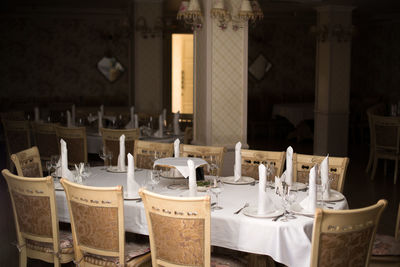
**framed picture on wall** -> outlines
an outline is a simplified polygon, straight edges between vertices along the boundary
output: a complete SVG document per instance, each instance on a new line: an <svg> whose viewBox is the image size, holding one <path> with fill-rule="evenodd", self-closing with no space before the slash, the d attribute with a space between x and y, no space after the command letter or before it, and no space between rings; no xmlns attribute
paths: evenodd
<svg viewBox="0 0 400 267"><path fill-rule="evenodd" d="M123 73L124 72L124 68L118 60L114 57L110 57L104 56L97 64L97 68L104 76L109 82L113 82L117 80Z"/></svg>
<svg viewBox="0 0 400 267"><path fill-rule="evenodd" d="M272 65L270 61L261 53L260 53L250 65L249 68L249 72L253 78L259 81L261 81L265 76L267 72L271 69Z"/></svg>

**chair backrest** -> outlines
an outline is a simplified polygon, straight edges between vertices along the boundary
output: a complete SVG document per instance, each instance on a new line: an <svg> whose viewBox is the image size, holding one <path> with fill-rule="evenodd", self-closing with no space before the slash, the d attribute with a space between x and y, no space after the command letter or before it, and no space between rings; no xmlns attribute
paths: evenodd
<svg viewBox="0 0 400 267"><path fill-rule="evenodd" d="M180 147L180 156L185 157L192 157L201 158L208 162L210 164L216 164L218 167L218 173L211 173L211 171L207 168L203 169L205 174L216 175L220 176L222 170L224 157L224 154L226 150L225 147L207 146L199 146L195 145L181 144Z"/></svg>
<svg viewBox="0 0 400 267"><path fill-rule="evenodd" d="M140 168L148 169L152 169L154 161L154 155L157 154L158 158L173 157L173 143L163 143L153 142L149 141L135 140L134 149L135 167Z"/></svg>
<svg viewBox="0 0 400 267"><path fill-rule="evenodd" d="M10 111L6 112L1 112L0 114L0 118L3 120L25 120L25 115L23 111Z"/></svg>
<svg viewBox="0 0 400 267"><path fill-rule="evenodd" d="M395 238L398 242L400 239L400 204L399 202L398 209L396 220L395 236Z"/></svg>
<svg viewBox="0 0 400 267"><path fill-rule="evenodd" d="M373 145L375 150L382 150L394 152L397 156L400 149L400 117L391 117L385 116L371 115L372 123L371 134L373 138Z"/></svg>
<svg viewBox="0 0 400 267"><path fill-rule="evenodd" d="M75 255L75 261L80 262L87 253L104 256L114 257L118 257L120 263L124 263L125 255L125 238L124 221L123 198L123 191L122 186L110 187L92 187L79 185L62 178L60 182L64 187L69 210Z"/></svg>
<svg viewBox="0 0 400 267"><path fill-rule="evenodd" d="M43 174L41 160L38 148L35 145L34 147L27 149L11 155L11 158L16 168L17 172L18 175L24 177L43 177Z"/></svg>
<svg viewBox="0 0 400 267"><path fill-rule="evenodd" d="M269 165L274 167L274 172L269 175L266 180L274 181L274 176L280 176L283 170L285 159L285 151L278 152L274 151L265 151L253 150L241 149L242 167L242 175L251 177L255 179L259 179L258 167L261 163L265 165L269 164Z"/></svg>
<svg viewBox="0 0 400 267"><path fill-rule="evenodd" d="M195 197L191 198L187 197L175 197L165 196L150 192L141 188L139 192L144 204L148 226L150 242L152 261L153 266L210 266L210 196Z"/></svg>
<svg viewBox="0 0 400 267"><path fill-rule="evenodd" d="M114 129L102 128L101 131L102 136L103 146L107 151L111 151L113 156L111 162L112 165L117 165L119 152L119 139L121 135L125 134L125 149L126 153L134 154L134 143L136 139L139 139L140 129Z"/></svg>
<svg viewBox="0 0 400 267"><path fill-rule="evenodd" d="M31 136L30 125L29 121L19 120L21 121L7 120L2 120L3 124L8 155L9 156L22 150L27 149L31 147Z"/></svg>
<svg viewBox="0 0 400 267"><path fill-rule="evenodd" d="M60 150L60 139L62 139L66 142L67 146L68 154L68 164L70 165L77 164L81 162L88 162L87 146L86 127L68 127L56 126L56 135L57 133L59 152Z"/></svg>
<svg viewBox="0 0 400 267"><path fill-rule="evenodd" d="M182 143L187 144L191 144L191 143L193 139L193 127L189 127L189 126L185 128L184 135L184 142Z"/></svg>
<svg viewBox="0 0 400 267"><path fill-rule="evenodd" d="M47 123L43 123L33 122L32 125L33 133L35 144L38 148L40 152L42 160L50 160L52 155L56 155L60 153L58 147L59 145L57 137L55 128L58 124Z"/></svg>
<svg viewBox="0 0 400 267"><path fill-rule="evenodd" d="M294 181L304 183L308 183L309 179L309 172L314 165L322 162L325 157L321 156L301 154L293 153L293 175ZM329 157L329 175L332 180L330 186L330 188L338 191L343 192L344 183L345 181L347 169L349 162L349 157Z"/></svg>
<svg viewBox="0 0 400 267"><path fill-rule="evenodd" d="M7 182L12 203L18 242L18 246L24 246L27 239L40 242L53 243L54 252L58 254L59 248L59 233L57 213L53 179L49 176L47 177L27 178L15 175L8 170L4 169L2 173Z"/></svg>
<svg viewBox="0 0 400 267"><path fill-rule="evenodd" d="M387 200L379 200L376 204L365 208L349 210L328 210L317 209L315 215L312 242L311 267L338 266L368 266L372 247L376 231L381 215L387 204Z"/></svg>

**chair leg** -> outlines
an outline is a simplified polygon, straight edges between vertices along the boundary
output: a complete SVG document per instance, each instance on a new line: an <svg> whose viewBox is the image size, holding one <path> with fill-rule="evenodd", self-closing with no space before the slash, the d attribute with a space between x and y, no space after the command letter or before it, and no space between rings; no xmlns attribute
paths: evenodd
<svg viewBox="0 0 400 267"><path fill-rule="evenodd" d="M56 255L55 254L53 258L54 263L54 267L61 267L61 265L59 257Z"/></svg>
<svg viewBox="0 0 400 267"><path fill-rule="evenodd" d="M21 248L21 249L19 253L19 266L22 267L26 267L27 265L27 251L25 247Z"/></svg>
<svg viewBox="0 0 400 267"><path fill-rule="evenodd" d="M394 178L394 184L396 184L398 172L398 159L396 159L395 162Z"/></svg>
<svg viewBox="0 0 400 267"><path fill-rule="evenodd" d="M376 156L374 156L373 168L372 171L371 176L371 180L374 180L375 175L377 166L378 160Z"/></svg>
<svg viewBox="0 0 400 267"><path fill-rule="evenodd" d="M373 149L370 149L369 158L367 166L365 171L368 173L369 172L371 168L373 163L374 157L372 150Z"/></svg>
<svg viewBox="0 0 400 267"><path fill-rule="evenodd" d="M384 177L388 176L387 175L387 161L385 158L384 163Z"/></svg>

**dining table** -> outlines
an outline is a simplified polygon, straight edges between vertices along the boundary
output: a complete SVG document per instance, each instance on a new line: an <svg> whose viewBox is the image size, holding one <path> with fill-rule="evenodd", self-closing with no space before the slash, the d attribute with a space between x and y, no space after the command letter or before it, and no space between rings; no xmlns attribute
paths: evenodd
<svg viewBox="0 0 400 267"><path fill-rule="evenodd" d="M237 213L239 209L245 206L257 207L258 190L259 190L257 181L243 184L224 184L223 189L219 197L219 205L223 208L219 210L211 209L211 245L256 254L268 255L276 261L288 266L305 267L310 265L311 244L313 225L313 216L296 213L293 218L287 221L275 220L276 216L254 217L245 214L245 209ZM160 194L171 196L188 196L187 179L173 179L161 177L157 184L151 177L153 170L141 169L136 169L134 174L136 180L139 185ZM149 235L144 206L140 198L124 199L124 219L126 231L140 234ZM90 171L90 176L84 181L84 185L102 187L121 185L126 188L127 174L105 170L101 167L93 167ZM68 208L65 194L59 182L55 180L56 197L59 221L70 222ZM277 211L282 210L282 199L271 186L266 188L272 204ZM325 208L336 209L348 209L346 197L338 201L325 203ZM307 196L307 191L292 191L295 196L295 201L299 202ZM210 194L212 203L216 201L215 196L209 191L199 186L198 196ZM209 179L214 177L205 177Z"/></svg>

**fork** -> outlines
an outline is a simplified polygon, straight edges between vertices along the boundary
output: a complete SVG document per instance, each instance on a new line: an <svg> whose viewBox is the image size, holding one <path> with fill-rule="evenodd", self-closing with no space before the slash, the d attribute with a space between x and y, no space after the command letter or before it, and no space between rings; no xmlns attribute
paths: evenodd
<svg viewBox="0 0 400 267"><path fill-rule="evenodd" d="M249 203L245 203L245 205L235 212L234 213L234 214L238 214L245 208L249 206Z"/></svg>

